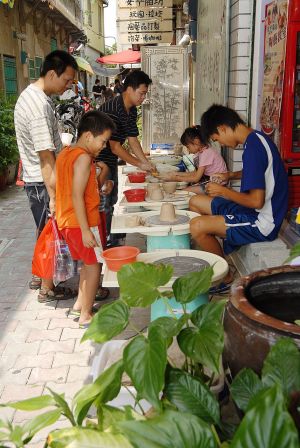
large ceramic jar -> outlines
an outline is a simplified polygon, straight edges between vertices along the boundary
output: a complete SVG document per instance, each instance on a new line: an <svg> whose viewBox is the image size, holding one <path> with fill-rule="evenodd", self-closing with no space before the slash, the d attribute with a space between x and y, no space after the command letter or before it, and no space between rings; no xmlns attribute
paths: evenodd
<svg viewBox="0 0 300 448"><path fill-rule="evenodd" d="M292 337L300 349L300 328L294 321L300 319L300 267L281 266L256 272L248 276L240 278L232 287L231 296L226 308L224 320L225 332L225 346L224 359L230 368L234 377L243 367L248 367L260 372L264 360L271 347L279 337Z"/></svg>

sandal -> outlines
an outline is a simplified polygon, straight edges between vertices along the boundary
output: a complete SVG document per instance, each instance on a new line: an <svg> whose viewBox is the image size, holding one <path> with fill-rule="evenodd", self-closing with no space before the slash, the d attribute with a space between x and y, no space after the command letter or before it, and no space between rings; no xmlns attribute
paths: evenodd
<svg viewBox="0 0 300 448"><path fill-rule="evenodd" d="M96 294L95 299L95 301L100 301L104 300L109 296L110 292L108 288L99 287Z"/></svg>
<svg viewBox="0 0 300 448"><path fill-rule="evenodd" d="M53 289L55 290L46 290L40 289L40 291L37 298L39 303L46 303L58 300L66 300L72 297L69 292L70 290L71 292L70 288L62 288L62 290L57 288Z"/></svg>
<svg viewBox="0 0 300 448"><path fill-rule="evenodd" d="M68 314L69 316L80 317L81 312L82 311L78 310L71 309ZM93 306L92 309L92 313L94 314L99 311L100 308L95 306Z"/></svg>
<svg viewBox="0 0 300 448"><path fill-rule="evenodd" d="M92 322L85 322L87 323L83 323L79 324L79 328L81 329L85 329L89 328L89 327L91 323Z"/></svg>
<svg viewBox="0 0 300 448"><path fill-rule="evenodd" d="M29 283L29 287L30 289L35 290L40 289L42 281L38 276L34 275L32 275L32 278L30 282Z"/></svg>

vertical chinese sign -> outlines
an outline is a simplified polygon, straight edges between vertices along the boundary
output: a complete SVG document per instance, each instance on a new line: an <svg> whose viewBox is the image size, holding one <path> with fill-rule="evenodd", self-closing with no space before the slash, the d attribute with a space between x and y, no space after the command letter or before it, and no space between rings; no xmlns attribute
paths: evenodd
<svg viewBox="0 0 300 448"><path fill-rule="evenodd" d="M162 43L171 43L173 38L172 25L172 6L173 0L118 0L118 10L117 14L118 18L119 42L122 44L139 44Z"/></svg>
<svg viewBox="0 0 300 448"><path fill-rule="evenodd" d="M287 32L287 20L288 0L275 0L266 6L265 31L264 62L264 71L261 114L260 119L262 131L271 136L278 145L279 139L279 127L283 88L284 73L285 67L286 38Z"/></svg>

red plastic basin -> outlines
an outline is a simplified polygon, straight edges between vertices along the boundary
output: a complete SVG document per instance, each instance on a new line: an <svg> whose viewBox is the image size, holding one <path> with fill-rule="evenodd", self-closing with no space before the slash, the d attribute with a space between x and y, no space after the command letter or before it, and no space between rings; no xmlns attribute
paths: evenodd
<svg viewBox="0 0 300 448"><path fill-rule="evenodd" d="M125 196L127 201L130 202L140 202L145 201L146 190L142 188L141 189L137 189L125 190L124 193Z"/></svg>
<svg viewBox="0 0 300 448"><path fill-rule="evenodd" d="M128 178L131 183L141 183L145 182L146 173L134 172L136 173L130 173L128 174Z"/></svg>
<svg viewBox="0 0 300 448"><path fill-rule="evenodd" d="M108 268L112 271L117 272L123 265L134 262L136 261L137 255L141 252L138 248L131 246L119 246L121 247L116 247L105 250L102 254Z"/></svg>

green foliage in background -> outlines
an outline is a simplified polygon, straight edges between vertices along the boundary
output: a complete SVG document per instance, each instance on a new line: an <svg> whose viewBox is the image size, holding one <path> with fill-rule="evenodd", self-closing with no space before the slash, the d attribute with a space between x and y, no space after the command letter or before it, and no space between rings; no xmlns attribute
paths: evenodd
<svg viewBox="0 0 300 448"><path fill-rule="evenodd" d="M16 163L19 159L19 155L16 138L14 124L14 112L15 98L8 98L0 97L0 173L6 169L8 165Z"/></svg>

